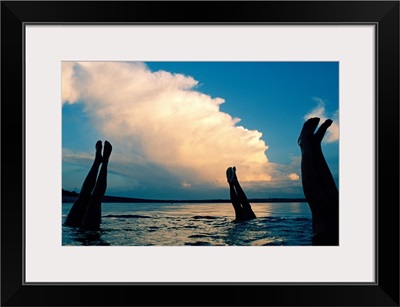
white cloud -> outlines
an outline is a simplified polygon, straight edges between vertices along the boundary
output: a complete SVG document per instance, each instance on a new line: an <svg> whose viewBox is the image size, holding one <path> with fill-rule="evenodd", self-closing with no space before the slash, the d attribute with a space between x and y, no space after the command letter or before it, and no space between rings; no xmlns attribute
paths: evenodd
<svg viewBox="0 0 400 307"><path fill-rule="evenodd" d="M199 82L191 77L162 71L151 72L144 63L107 62L64 62L63 66L62 103L71 103L84 102L84 109L96 127L113 145L113 172L135 177L138 183L145 177L144 168L147 172L151 167L157 166L159 170L170 174L176 178L177 185L188 187L209 182L213 184L226 185L225 171L227 167L235 165L240 172L240 181L245 182L266 182L274 179L277 174L271 166L265 153L268 147L262 139L262 135L259 131L246 129L238 124L241 120L219 110L224 100L220 98L214 98L196 91ZM169 180L160 175L159 181ZM144 172L138 173L138 168Z"/></svg>
<svg viewBox="0 0 400 307"><path fill-rule="evenodd" d="M338 141L339 137L339 120L338 115L339 115L338 111L334 112L329 118L327 114L326 113L325 102L323 99L316 97L312 98L317 104L317 105L311 112L304 116L305 121L306 120L313 117L319 117L320 119L320 124L322 124L326 119L330 118L333 122L331 126L329 127L323 140L323 142L328 143L330 143Z"/></svg>
<svg viewBox="0 0 400 307"><path fill-rule="evenodd" d="M290 173L288 176L289 179L293 181L299 180L300 178L301 177L297 174L295 173Z"/></svg>

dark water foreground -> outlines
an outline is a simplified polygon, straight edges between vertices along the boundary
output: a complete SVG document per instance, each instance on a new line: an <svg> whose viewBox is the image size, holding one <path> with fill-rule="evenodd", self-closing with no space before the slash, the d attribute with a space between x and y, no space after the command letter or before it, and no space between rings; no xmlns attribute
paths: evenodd
<svg viewBox="0 0 400 307"><path fill-rule="evenodd" d="M258 218L247 222L234 222L233 210L231 204L221 203L187 204L133 203L104 203L102 207L102 226L100 231L87 231L63 226L62 237L63 245L154 246L290 246L311 245L311 213L307 203L261 203L251 204ZM72 204L64 203L62 209L64 220Z"/></svg>

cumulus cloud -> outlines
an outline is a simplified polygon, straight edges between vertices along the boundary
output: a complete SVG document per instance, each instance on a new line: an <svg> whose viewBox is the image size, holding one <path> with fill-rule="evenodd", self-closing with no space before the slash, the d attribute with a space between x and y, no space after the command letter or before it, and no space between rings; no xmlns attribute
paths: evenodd
<svg viewBox="0 0 400 307"><path fill-rule="evenodd" d="M290 173L288 176L288 177L290 180L295 181L300 179L300 176L296 173Z"/></svg>
<svg viewBox="0 0 400 307"><path fill-rule="evenodd" d="M228 166L235 165L240 171L240 181L245 182L265 182L273 180L276 174L268 161L266 154L268 147L262 139L262 133L256 130L250 130L237 124L241 121L220 110L220 105L225 101L219 97L214 98L197 91L198 81L189 76L161 71L152 72L144 63L130 62L64 62L62 68L62 103L84 103L84 110L88 115L98 131L113 143L114 172L123 175L132 176L137 173L137 183L146 178L145 172L157 165L159 182L170 181L186 189L209 182L215 185L226 185L225 171ZM170 176L161 176L162 173Z"/></svg>
<svg viewBox="0 0 400 307"><path fill-rule="evenodd" d="M338 141L339 137L339 126L338 122L339 120L338 115L338 111L334 112L330 117L328 117L325 106L325 102L322 98L314 97L313 99L317 104L317 106L310 112L306 115L304 117L305 121L306 120L313 117L317 117L321 118L320 123L323 123L326 119L330 118L333 122L332 124L327 131L325 136L323 140L323 142L328 143L330 143Z"/></svg>

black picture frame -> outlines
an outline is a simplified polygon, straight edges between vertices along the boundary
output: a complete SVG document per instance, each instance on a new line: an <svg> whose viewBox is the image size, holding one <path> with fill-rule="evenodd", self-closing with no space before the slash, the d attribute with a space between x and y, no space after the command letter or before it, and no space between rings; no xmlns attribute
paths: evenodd
<svg viewBox="0 0 400 307"><path fill-rule="evenodd" d="M1 197L1 306L261 306L399 306L399 1L212 1L58 1L1 1ZM225 284L214 283L128 284L25 284L24 275L24 175L24 25L31 22L44 24L93 23L172 23L176 24L205 23L244 24L248 23L275 24L372 24L376 26L376 174L376 283L298 284L275 283Z"/></svg>

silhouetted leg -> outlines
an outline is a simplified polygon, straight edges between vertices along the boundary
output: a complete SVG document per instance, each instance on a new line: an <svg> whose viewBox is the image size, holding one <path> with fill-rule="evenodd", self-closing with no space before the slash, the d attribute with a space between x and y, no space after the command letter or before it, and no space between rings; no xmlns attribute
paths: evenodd
<svg viewBox="0 0 400 307"><path fill-rule="evenodd" d="M82 221L87 209L96 181L97 174L102 160L101 152L102 148L102 142L98 140L95 147L96 149L96 153L95 158L93 164L86 177L81 188L81 190L77 199L71 208L69 213L63 225L77 227L81 225Z"/></svg>
<svg viewBox="0 0 400 307"><path fill-rule="evenodd" d="M246 221L247 220L256 218L256 216L252 209L247 197L242 188L237 178L236 173L236 169L237 168L233 167L233 175L231 183L235 188L239 201L243 209Z"/></svg>
<svg viewBox="0 0 400 307"><path fill-rule="evenodd" d="M315 137L315 141L316 159L317 159L316 163L318 167L317 171L322 182L322 185L324 189L324 192L328 195L330 199L338 199L338 191L335 182L328 165L322 152L321 142L327 130L332 123L332 120L328 119L323 123L315 134L314 139Z"/></svg>
<svg viewBox="0 0 400 307"><path fill-rule="evenodd" d="M318 176L326 199L319 206L324 209L320 214L323 225L320 226L321 231L321 235L317 234L314 238L314 245L339 245L339 194L331 172L323 154L321 146L321 142L326 131L333 122L328 118L320 127L314 136L316 145L315 152Z"/></svg>
<svg viewBox="0 0 400 307"><path fill-rule="evenodd" d="M232 167L229 167L226 172L227 178L228 184L229 182L230 194L230 199L234 209L235 213L235 221L241 221L245 220L244 212L242 207L241 206L240 202L233 185L231 182L232 176Z"/></svg>
<svg viewBox="0 0 400 307"><path fill-rule="evenodd" d="M314 132L318 125L320 118L311 118L305 122L299 137L298 143L301 149L302 157L301 166L303 190L307 201L308 202L312 213L314 238L312 244L319 245L338 245L339 228L338 227L339 220L338 209L338 191L329 168L323 155L321 147L321 142L328 127L332 124L332 120L326 120L314 135Z"/></svg>
<svg viewBox="0 0 400 307"><path fill-rule="evenodd" d="M109 157L111 153L112 149L111 144L107 141L105 141L104 146L103 159L102 164L97 180L96 185L94 189L88 205L87 210L81 225L81 228L90 229L99 229L101 222L101 203L107 187L107 173Z"/></svg>
<svg viewBox="0 0 400 307"><path fill-rule="evenodd" d="M314 212L314 205L316 202L324 200L325 198L322 187L317 170L316 155L314 140L314 132L319 122L319 118L311 118L304 123L302 130L299 137L298 143L301 149L302 158L301 161L302 183L304 193L306 198L310 205L311 211Z"/></svg>
<svg viewBox="0 0 400 307"><path fill-rule="evenodd" d="M236 219L234 220L238 221L241 221L246 220L245 214L238 197L235 190L234 186L230 182L229 187L230 185L230 196L231 202L234 208Z"/></svg>

